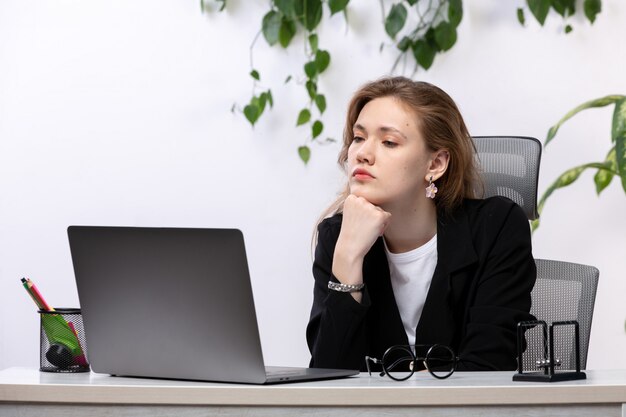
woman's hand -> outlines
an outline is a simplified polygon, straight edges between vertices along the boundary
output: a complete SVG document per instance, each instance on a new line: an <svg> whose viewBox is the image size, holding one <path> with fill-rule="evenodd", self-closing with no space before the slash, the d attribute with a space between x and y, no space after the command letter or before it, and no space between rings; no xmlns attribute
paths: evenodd
<svg viewBox="0 0 626 417"><path fill-rule="evenodd" d="M391 214L372 204L364 198L353 195L349 195L344 203L342 225L335 249L332 270L333 274L341 283L355 285L363 282L362 271L363 259L379 236L383 234L390 221ZM352 293L359 302L361 293Z"/></svg>

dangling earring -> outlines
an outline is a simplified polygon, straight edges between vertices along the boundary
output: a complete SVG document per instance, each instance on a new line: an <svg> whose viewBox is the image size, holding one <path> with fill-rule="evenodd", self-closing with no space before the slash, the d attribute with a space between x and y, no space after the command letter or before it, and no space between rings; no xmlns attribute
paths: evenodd
<svg viewBox="0 0 626 417"><path fill-rule="evenodd" d="M433 182L433 177L431 176L429 180L429 184L427 188L426 186L426 197L429 198L434 199L438 190L438 189L434 183Z"/></svg>

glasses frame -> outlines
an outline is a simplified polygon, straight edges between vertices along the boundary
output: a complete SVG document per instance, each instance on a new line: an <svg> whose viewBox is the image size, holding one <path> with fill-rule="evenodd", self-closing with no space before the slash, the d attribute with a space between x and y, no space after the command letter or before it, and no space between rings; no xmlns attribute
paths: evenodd
<svg viewBox="0 0 626 417"><path fill-rule="evenodd" d="M383 370L380 374L381 377L385 375L396 381L403 381L408 379L415 373L414 366L416 362L421 361L428 372L437 379L446 379L455 372L459 359L454 353L452 349L447 346L438 344L431 345L395 345L388 348L383 355L382 360L369 356L365 356L366 367L369 375L371 376L370 361L374 364L381 365ZM429 368L428 363L434 350L442 348L445 349L451 353L452 361L452 366L450 371L444 375L439 375ZM406 376L399 378L390 373L388 369L393 369L398 363L398 359L389 365L387 358L389 354L396 350L401 350L407 353L411 356L411 361L409 365L410 372ZM424 348L429 347L425 357L417 357L411 348Z"/></svg>

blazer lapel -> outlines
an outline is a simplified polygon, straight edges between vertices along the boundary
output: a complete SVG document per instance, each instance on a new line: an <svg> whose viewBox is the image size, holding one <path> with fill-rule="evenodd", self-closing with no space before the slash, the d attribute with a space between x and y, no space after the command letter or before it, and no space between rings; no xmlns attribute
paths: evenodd
<svg viewBox="0 0 626 417"><path fill-rule="evenodd" d="M387 348L397 344L404 345L409 344L393 292L387 258L385 253L383 240L379 237L364 260L364 281L367 286L371 301L371 305L368 314L369 327L371 331L368 336L370 340L371 354L382 355Z"/></svg>
<svg viewBox="0 0 626 417"><path fill-rule="evenodd" d="M466 267L476 262L478 258L474 249L470 227L466 212L461 208L455 212L453 216L439 215L437 233L437 244L438 260L419 323L416 329L416 344L438 344L453 345L454 336L458 336L455 321L454 299L450 294L455 281L467 278L467 271Z"/></svg>

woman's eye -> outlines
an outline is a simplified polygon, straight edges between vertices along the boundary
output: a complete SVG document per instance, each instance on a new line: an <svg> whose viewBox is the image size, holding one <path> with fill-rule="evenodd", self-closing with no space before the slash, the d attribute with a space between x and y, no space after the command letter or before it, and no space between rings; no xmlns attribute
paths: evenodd
<svg viewBox="0 0 626 417"><path fill-rule="evenodd" d="M355 136L353 139L353 142L357 142L357 143L362 141L365 139L359 136Z"/></svg>
<svg viewBox="0 0 626 417"><path fill-rule="evenodd" d="M386 147L393 148L397 146L397 143L396 143L392 141L386 140L382 142Z"/></svg>

